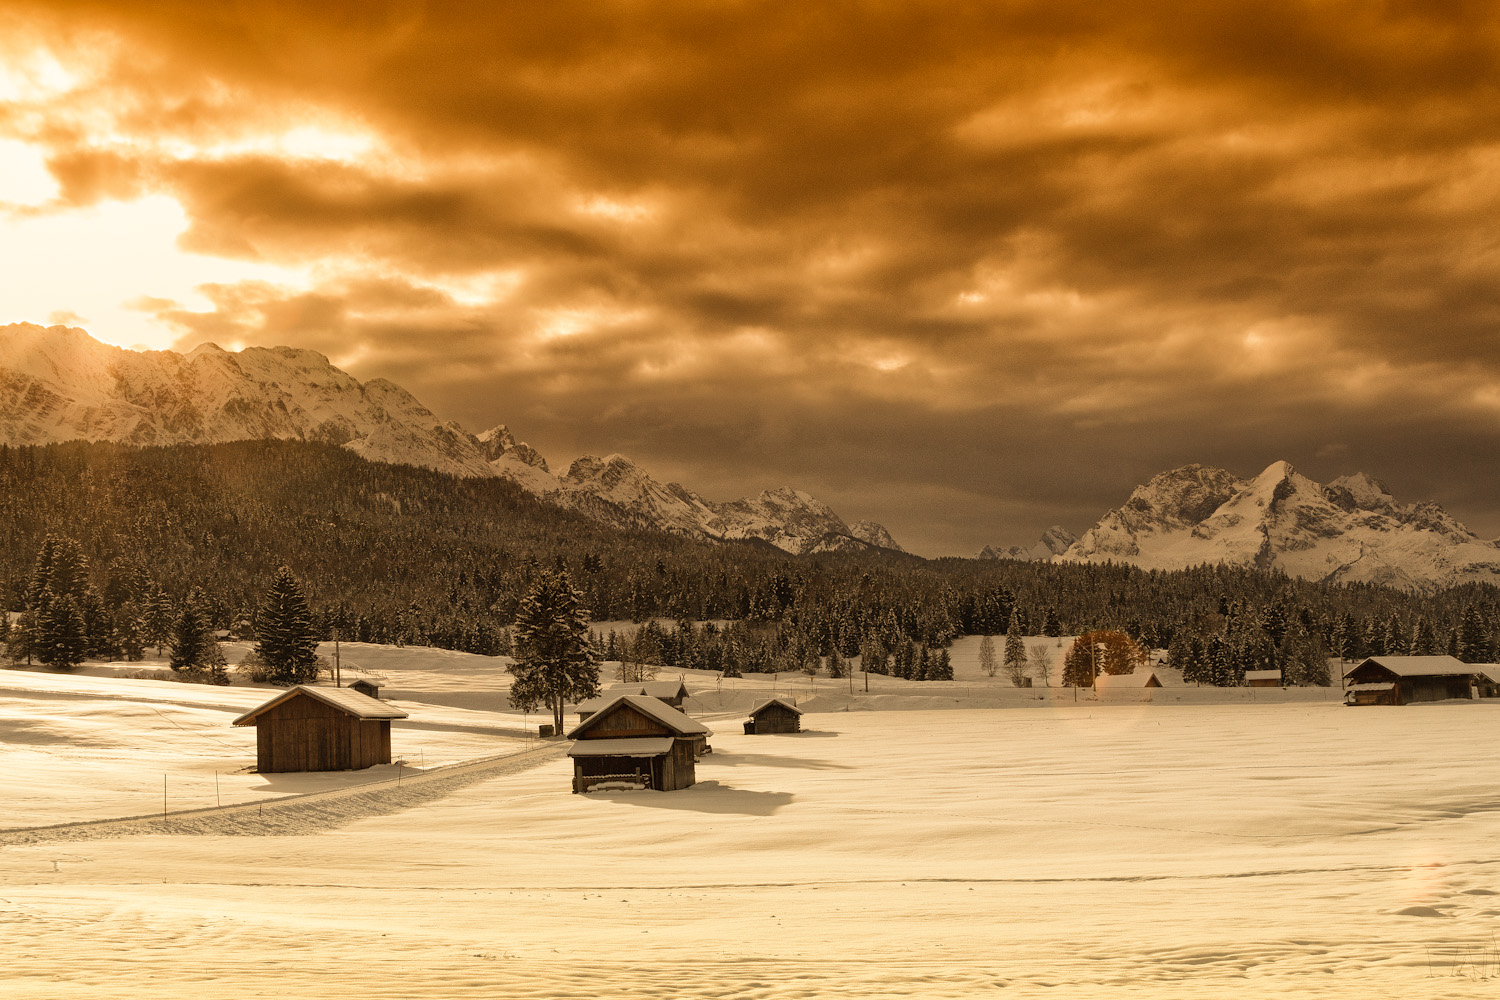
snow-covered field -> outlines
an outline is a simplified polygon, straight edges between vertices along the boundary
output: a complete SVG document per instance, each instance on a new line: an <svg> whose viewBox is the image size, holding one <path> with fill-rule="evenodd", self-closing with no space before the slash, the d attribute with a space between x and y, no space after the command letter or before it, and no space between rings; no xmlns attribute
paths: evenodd
<svg viewBox="0 0 1500 1000"><path fill-rule="evenodd" d="M336 812L295 811L283 794L274 835L257 835L259 818L241 809L126 837L67 830L38 841L0 833L0 923L6 927L5 997L732 997L736 998L1050 996L1059 997L1500 996L1500 704L1349 709L1330 701L1198 704L1158 701L1027 701L1028 709L967 707L962 668L940 711L919 710L897 683L853 707L906 704L908 711L812 711L800 736L744 737L737 714L698 709L717 733L691 790L569 795L570 763L555 752L439 788L441 794L375 791ZM137 814L132 781L160 796L161 774L222 774L253 760L253 738L226 723L266 691L0 671L0 753L14 828L70 820L75 799L90 816ZM437 728L395 730L396 753L411 760L410 740L458 739L443 761L535 745L514 735L520 717L462 704L464 683L497 685L492 659L369 648L402 705ZM748 678L697 700L748 701L769 689L769 678ZM273 794L258 775L239 774L235 802ZM1000 697L968 677L976 705ZM415 696L448 692L450 707Z"/></svg>

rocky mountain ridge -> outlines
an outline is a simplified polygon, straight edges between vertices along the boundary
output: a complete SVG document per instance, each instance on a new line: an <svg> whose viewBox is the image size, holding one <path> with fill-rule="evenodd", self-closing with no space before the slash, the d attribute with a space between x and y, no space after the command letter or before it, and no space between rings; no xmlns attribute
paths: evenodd
<svg viewBox="0 0 1500 1000"><path fill-rule="evenodd" d="M233 353L207 343L185 354L171 351L130 351L104 344L77 328L15 324L0 329L0 442L21 445L83 440L139 445L209 444L254 439L308 440L340 445L370 460L417 466L464 477L505 476L537 496L608 523L721 539L758 539L794 554L878 546L901 551L886 529L872 522L847 523L830 508L802 491L779 489L728 502L711 502L677 483L661 484L624 456L581 457L558 477L541 455L501 424L476 436L454 422L442 420L402 387L380 378L361 383L316 352L285 347L250 347Z"/></svg>
<svg viewBox="0 0 1500 1000"><path fill-rule="evenodd" d="M1220 469L1193 464L1156 475L1053 559L1069 561L1126 562L1148 569L1179 569L1207 562L1281 571L1300 578L1333 582L1367 582L1421 592L1471 582L1500 583L1500 542L1481 539L1435 503L1402 504L1378 481L1361 472L1321 485L1298 473L1287 462L1276 462L1249 480Z"/></svg>

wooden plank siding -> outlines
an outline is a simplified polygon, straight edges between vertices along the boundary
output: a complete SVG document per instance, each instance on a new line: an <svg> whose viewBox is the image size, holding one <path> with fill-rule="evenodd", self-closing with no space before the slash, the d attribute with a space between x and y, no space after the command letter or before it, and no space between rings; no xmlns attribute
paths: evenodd
<svg viewBox="0 0 1500 1000"><path fill-rule="evenodd" d="M390 721L359 719L310 697L296 697L272 707L257 718L258 771L265 773L361 769L391 761Z"/></svg>

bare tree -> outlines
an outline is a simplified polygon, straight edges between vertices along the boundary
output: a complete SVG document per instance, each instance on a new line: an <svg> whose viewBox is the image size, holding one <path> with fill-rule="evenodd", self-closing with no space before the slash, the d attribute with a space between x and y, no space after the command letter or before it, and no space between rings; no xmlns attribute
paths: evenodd
<svg viewBox="0 0 1500 1000"><path fill-rule="evenodd" d="M980 669L987 677L994 677L998 669L993 636L986 635L981 638L978 655Z"/></svg>
<svg viewBox="0 0 1500 1000"><path fill-rule="evenodd" d="M1044 686L1050 686L1050 680L1053 670L1053 666L1050 658L1048 643L1038 642L1030 645L1030 660L1035 676L1042 680Z"/></svg>

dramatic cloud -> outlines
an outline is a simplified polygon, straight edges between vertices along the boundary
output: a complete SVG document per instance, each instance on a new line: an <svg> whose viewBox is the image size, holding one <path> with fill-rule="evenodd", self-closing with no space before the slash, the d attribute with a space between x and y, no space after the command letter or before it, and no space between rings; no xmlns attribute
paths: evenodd
<svg viewBox="0 0 1500 1000"><path fill-rule="evenodd" d="M27 248L101 228L86 266L117 271L101 288L55 282L4 304L33 320L68 311L116 343L287 343L320 350L361 377L388 376L474 429L504 421L554 460L616 450L715 497L791 482L855 517L874 517L920 552L970 554L986 543L1028 542L1053 520L1081 529L1148 474L1194 460L1249 474L1282 457L1322 479L1363 468L1408 497L1440 499L1482 531L1499 534L1500 440L1500 227L1499 17L1489 5L1320 0L1119 5L1061 2L767 4L754 2L549 4L267 3L9 3L0 15L0 257L37 286L47 275Z"/></svg>

